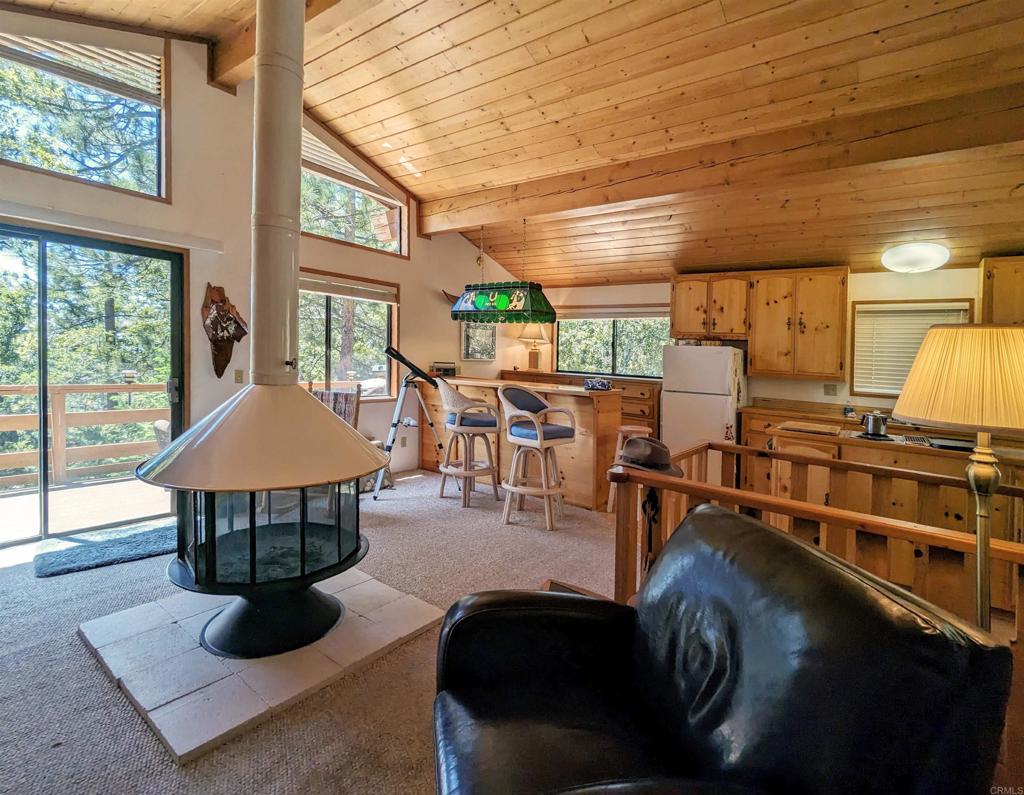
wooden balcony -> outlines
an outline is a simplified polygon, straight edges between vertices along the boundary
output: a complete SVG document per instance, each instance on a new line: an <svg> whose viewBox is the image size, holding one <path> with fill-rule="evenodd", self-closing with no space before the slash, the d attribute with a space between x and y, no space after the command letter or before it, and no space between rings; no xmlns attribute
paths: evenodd
<svg viewBox="0 0 1024 795"><path fill-rule="evenodd" d="M49 533L54 534L166 514L171 510L170 492L136 481L129 476L139 462L158 451L160 443L153 432L150 439L69 446L69 429L90 426L116 426L170 420L171 413L168 407L69 411L69 395L164 393L165 385L161 384L52 384L48 389L49 406L48 419L50 444L47 458L49 479ZM0 544L32 537L38 533L39 502L37 493L39 453L37 449L0 452L0 513L4 518L0 532ZM38 430L38 413L0 414L0 432L29 432ZM0 396L36 396L35 385L0 385Z"/></svg>
<svg viewBox="0 0 1024 795"><path fill-rule="evenodd" d="M149 423L159 420L170 420L170 408L121 409L100 411L67 411L67 396L71 394L112 394L165 392L165 384L53 384L48 388L50 443L48 458L51 484L58 485L98 475L130 471L141 460L160 449L156 438L151 440L75 446L68 446L68 429L73 427ZM35 450L0 453L0 471L38 467L39 451ZM32 431L38 429L38 413L0 414L0 431ZM0 476L0 488L34 484L38 478L34 472ZM35 385L0 385L0 397L12 395L36 395ZM89 464L93 462L128 458L133 460L99 464Z"/></svg>

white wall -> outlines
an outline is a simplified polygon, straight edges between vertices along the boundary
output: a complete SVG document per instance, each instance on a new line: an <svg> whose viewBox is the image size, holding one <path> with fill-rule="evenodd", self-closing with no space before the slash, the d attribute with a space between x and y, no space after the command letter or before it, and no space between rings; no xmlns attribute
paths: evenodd
<svg viewBox="0 0 1024 795"><path fill-rule="evenodd" d="M240 86L236 97L206 84L206 47L175 40L171 56L171 168L172 202L166 203L0 165L0 216L13 223L29 220L113 235L120 234L190 249L189 319L191 416L198 419L240 388L232 379L234 369L243 369L248 379L249 336L235 347L232 361L222 380L214 376L208 344L198 315L207 281L222 286L248 320L249 290L252 124L252 82ZM301 261L303 266L400 283L399 340L402 351L412 360L425 366L435 360L459 360L459 328L448 316L449 307L440 290L458 293L465 283L479 280L475 248L459 235L439 235L431 239L419 238L412 229L409 260L310 238L301 239ZM506 329L499 337L499 359L492 363L459 363L467 375L493 376L521 347ZM360 429L382 439L386 434L394 402L366 402L361 412ZM393 465L397 471L417 466L418 429L403 429L406 447L396 447ZM484 278L490 280L512 279L509 273L487 257ZM411 404L404 413L419 416Z"/></svg>

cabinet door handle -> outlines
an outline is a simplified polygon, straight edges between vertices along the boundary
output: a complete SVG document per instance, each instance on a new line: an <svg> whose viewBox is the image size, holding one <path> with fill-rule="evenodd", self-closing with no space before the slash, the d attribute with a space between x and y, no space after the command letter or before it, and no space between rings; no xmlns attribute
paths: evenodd
<svg viewBox="0 0 1024 795"><path fill-rule="evenodd" d="M786 326L788 331L792 329L792 319L791 317L787 317Z"/></svg>
<svg viewBox="0 0 1024 795"><path fill-rule="evenodd" d="M711 326L712 330L715 330L717 325L717 318L712 318Z"/></svg>
<svg viewBox="0 0 1024 795"><path fill-rule="evenodd" d="M707 329L707 318L708 317L704 316L702 318L701 325L703 329Z"/></svg>
<svg viewBox="0 0 1024 795"><path fill-rule="evenodd" d="M806 325L802 317L798 319L798 327L801 334L805 333Z"/></svg>

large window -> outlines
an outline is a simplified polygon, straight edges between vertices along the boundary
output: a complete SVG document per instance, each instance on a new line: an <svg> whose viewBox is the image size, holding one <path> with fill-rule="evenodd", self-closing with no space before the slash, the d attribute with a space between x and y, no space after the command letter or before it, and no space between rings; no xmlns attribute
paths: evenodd
<svg viewBox="0 0 1024 795"><path fill-rule="evenodd" d="M560 372L589 373L628 376L662 377L662 347L670 342L668 317L642 317L635 318L573 319L562 320L557 323L556 369Z"/></svg>
<svg viewBox="0 0 1024 795"><path fill-rule="evenodd" d="M162 195L161 133L162 129L161 88L163 57L156 54L115 50L6 34L0 42L0 158L16 163L111 186L156 196Z"/></svg>
<svg viewBox="0 0 1024 795"><path fill-rule="evenodd" d="M853 302L852 362L852 394L895 397L900 394L915 357L929 327L938 324L964 324L972 321L973 301L966 300L929 300L913 302Z"/></svg>
<svg viewBox="0 0 1024 795"><path fill-rule="evenodd" d="M311 133L304 129L302 159L303 163L300 223L303 232L392 253L402 253L403 241L403 205L387 196L358 171Z"/></svg>
<svg viewBox="0 0 1024 795"><path fill-rule="evenodd" d="M299 373L301 383L328 387L357 382L361 385L363 397L391 395L391 363L383 351L392 341L396 293L389 286L370 284L364 285L347 278L308 274L304 272L300 281L299 322Z"/></svg>

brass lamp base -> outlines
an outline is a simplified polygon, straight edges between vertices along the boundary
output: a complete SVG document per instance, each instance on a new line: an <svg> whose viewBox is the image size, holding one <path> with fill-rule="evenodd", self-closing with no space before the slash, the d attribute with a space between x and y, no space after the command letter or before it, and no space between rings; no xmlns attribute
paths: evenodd
<svg viewBox="0 0 1024 795"><path fill-rule="evenodd" d="M966 470L966 477L976 500L976 622L982 629L991 630L991 593L990 530L991 498L999 487L1001 476L991 445L991 433L979 432L977 436L977 442Z"/></svg>

